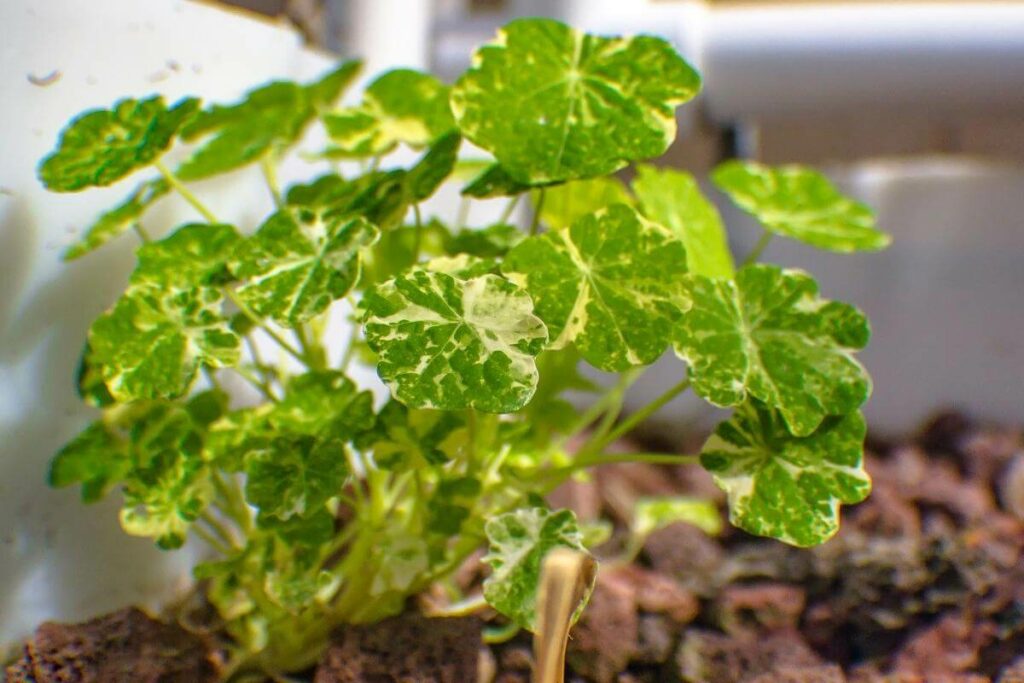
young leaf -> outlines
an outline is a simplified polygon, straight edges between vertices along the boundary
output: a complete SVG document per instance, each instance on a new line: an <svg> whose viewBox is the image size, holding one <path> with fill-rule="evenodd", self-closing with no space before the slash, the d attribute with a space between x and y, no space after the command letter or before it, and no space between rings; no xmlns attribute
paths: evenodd
<svg viewBox="0 0 1024 683"><path fill-rule="evenodd" d="M333 438L345 441L373 427L375 420L372 394L367 391L360 392L354 383L338 370L309 371L288 381L286 395L269 413L268 420L274 432Z"/></svg>
<svg viewBox="0 0 1024 683"><path fill-rule="evenodd" d="M682 496L674 497L651 497L641 498L636 501L633 512L632 530L638 537L645 538L655 531L677 522L683 522L693 525L710 535L717 535L722 530L722 521L717 508L712 501Z"/></svg>
<svg viewBox="0 0 1024 683"><path fill-rule="evenodd" d="M492 164L479 173L472 181L461 190L462 195L478 198L489 198L505 196L514 196L526 191L535 186L541 187L553 184L540 182L535 185L515 180L500 164Z"/></svg>
<svg viewBox="0 0 1024 683"><path fill-rule="evenodd" d="M445 444L464 423L463 418L454 412L410 409L397 401L391 400L381 409L372 430L360 436L356 446L372 451L375 463L383 468L393 470L443 464L451 459L451 455L446 451Z"/></svg>
<svg viewBox="0 0 1024 683"><path fill-rule="evenodd" d="M690 273L716 278L731 278L735 272L724 226L716 207L702 195L695 179L688 173L671 169L661 169L648 165L639 165L632 186L642 213L648 219L669 229L686 247Z"/></svg>
<svg viewBox="0 0 1024 683"><path fill-rule="evenodd" d="M261 514L287 520L294 516L307 517L317 512L331 498L338 495L348 475L343 441L339 439L322 440L306 436L274 438L265 448L255 452L249 465L245 492L247 500L259 509Z"/></svg>
<svg viewBox="0 0 1024 683"><path fill-rule="evenodd" d="M291 211L286 209L273 214L255 233L240 245L230 263L231 271L246 282L237 290L237 296L260 315L270 317L284 326L298 325L325 311L332 302L346 295L358 280L361 268L360 250L375 243L379 235L378 230L364 219L355 217L316 218L309 222L301 220Z"/></svg>
<svg viewBox="0 0 1024 683"><path fill-rule="evenodd" d="M489 543L489 552L483 561L491 566L492 572L483 585L484 598L493 608L523 628L533 630L536 624L536 596L543 557L554 548L562 547L586 552L575 516L569 509L553 512L543 508L524 508L497 516L487 521L485 530Z"/></svg>
<svg viewBox="0 0 1024 683"><path fill-rule="evenodd" d="M754 400L738 407L732 419L720 424L703 448L701 462L728 496L731 523L751 533L774 538L798 546L810 546L824 542L838 530L840 503L859 503L870 491L870 480L863 467L863 441L867 430L860 412L828 417L812 434L802 437L792 435L777 414Z"/></svg>
<svg viewBox="0 0 1024 683"><path fill-rule="evenodd" d="M866 206L841 195L824 175L811 169L795 165L773 168L756 163L732 160L719 165L712 174L713 181L738 206L755 217L770 231L827 250L839 252L871 251L882 249L890 244L891 237L877 229L873 212Z"/></svg>
<svg viewBox="0 0 1024 683"><path fill-rule="evenodd" d="M676 135L675 107L692 98L700 88L700 77L666 41L656 37L606 38L585 34L553 20L532 18L513 21L500 30L496 42L478 49L471 67L454 86L450 102L461 132L471 141L493 154L512 179L529 184L605 175L625 166L629 161L662 155Z"/></svg>
<svg viewBox="0 0 1024 683"><path fill-rule="evenodd" d="M319 110L333 105L340 97L360 72L363 65L361 60L353 59L342 62L339 66L316 81L305 86L306 92L313 106Z"/></svg>
<svg viewBox="0 0 1024 683"><path fill-rule="evenodd" d="M89 340L110 392L118 400L124 402L138 399L179 396L187 391L201 363L218 368L238 363L240 339L228 328L220 312L222 296L218 290L202 287L183 290L166 290L160 286L147 284L131 287L114 307L95 321L90 331Z"/></svg>
<svg viewBox="0 0 1024 683"><path fill-rule="evenodd" d="M504 274L528 291L535 303L537 313L548 327L555 350L574 342L585 360L603 370L616 371L653 362L665 351L672 329L689 305L682 277L687 267L686 248L663 228L649 222L625 205L614 205L604 211L581 218L571 228L526 239L509 252L502 266Z"/></svg>
<svg viewBox="0 0 1024 683"><path fill-rule="evenodd" d="M511 283L493 274L463 281L446 274L417 270L369 289L361 304L367 343L379 355L378 374L391 387L392 395L410 407L456 410L470 407L487 412L508 412L520 409L531 397L538 381L534 358L548 341L545 326L533 313L531 297Z"/></svg>
<svg viewBox="0 0 1024 683"><path fill-rule="evenodd" d="M774 266L755 264L739 270L735 281L710 279L698 276L692 278L694 306L676 328L675 353L688 362L695 392L718 406L731 406L742 402L749 395L779 409L791 431L798 436L813 432L827 415L846 414L866 402L872 388L867 373L851 354L866 345L870 332L867 321L859 311L846 304L818 299L818 287L810 276L798 270L784 270Z"/></svg>
<svg viewBox="0 0 1024 683"><path fill-rule="evenodd" d="M544 190L544 201L541 207L541 220L552 229L561 229L571 225L581 218L617 203L621 204L632 205L634 201L620 181L614 177L598 177L591 179L575 181L550 187ZM539 194L536 190L533 194L535 206L539 200Z"/></svg>
<svg viewBox="0 0 1024 683"><path fill-rule="evenodd" d="M39 178L48 189L59 192L74 192L90 187L107 186L136 170L155 162L170 145L172 140L179 130L196 112L199 102L193 98L182 99L168 110L162 97L155 96L144 100L124 99L116 102L111 110L98 109L85 112L77 117L62 131L57 150L43 160L39 168Z"/></svg>
<svg viewBox="0 0 1024 683"><path fill-rule="evenodd" d="M147 461L135 468L124 486L124 505L120 513L121 526L128 534L153 538L162 549L177 549L183 544L189 527L199 516L212 498L213 490L208 468L199 457L188 453L170 443L161 443L154 453L149 454Z"/></svg>
<svg viewBox="0 0 1024 683"><path fill-rule="evenodd" d="M461 136L456 132L452 132L441 137L434 142L423 157L408 172L405 182L410 203L418 203L431 197L450 175L456 163L461 142Z"/></svg>
<svg viewBox="0 0 1024 683"><path fill-rule="evenodd" d="M99 408L104 408L116 402L110 393L104 381L102 370L97 364L91 346L86 343L81 356L76 376L76 384L78 396L87 404Z"/></svg>
<svg viewBox="0 0 1024 683"><path fill-rule="evenodd" d="M320 80L307 86L285 81L274 82L251 91L240 101L232 105L216 105L200 113L183 131L186 139L193 140L205 135L214 136L178 168L177 175L183 180L197 180L228 171L280 152L295 142L318 111L330 105L352 81L362 65L354 59L344 63Z"/></svg>
<svg viewBox="0 0 1024 683"><path fill-rule="evenodd" d="M138 263L130 279L132 285L152 285L169 289L185 289L198 286L216 286L231 281L226 264L230 255L240 242L241 237L234 227L224 224L188 224L178 228L170 235L158 241L144 244L138 251Z"/></svg>
<svg viewBox="0 0 1024 683"><path fill-rule="evenodd" d="M449 255L465 254L482 258L496 258L505 256L508 251L524 239L524 235L522 231L511 225L500 223L480 229L464 229L453 235L449 235L445 241L445 249Z"/></svg>
<svg viewBox="0 0 1024 683"><path fill-rule="evenodd" d="M58 452L51 463L48 478L49 485L58 488L76 484L82 484L82 501L88 503L95 502L103 498L112 486L120 482L130 470L131 466L126 443L100 420L91 424Z"/></svg>
<svg viewBox="0 0 1024 683"><path fill-rule="evenodd" d="M64 252L63 259L69 261L76 259L102 246L132 227L147 209L158 199L169 192L170 188L162 178L145 181L127 198L119 205L101 215L86 231L84 235Z"/></svg>
<svg viewBox="0 0 1024 683"><path fill-rule="evenodd" d="M329 135L336 147L330 153L341 153L347 156L362 157L381 155L391 151L401 142L418 149L455 128L448 102L449 88L431 75L408 69L396 69L383 74L365 90L362 105L323 115L323 121Z"/></svg>

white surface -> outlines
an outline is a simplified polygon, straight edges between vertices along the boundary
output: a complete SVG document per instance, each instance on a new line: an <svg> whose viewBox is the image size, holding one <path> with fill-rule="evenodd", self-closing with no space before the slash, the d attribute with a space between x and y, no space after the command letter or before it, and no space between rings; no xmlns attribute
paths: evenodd
<svg viewBox="0 0 1024 683"><path fill-rule="evenodd" d="M88 107L107 106L120 97L160 92L174 98L190 93L228 102L248 88L274 77L313 78L329 68L332 61L303 50L293 32L199 4L177 0L46 0L3 0L0 4L0 246L0 624L0 643L22 635L44 618L78 618L140 600L154 605L187 582L190 552L161 553L147 540L127 537L117 525L116 504L82 507L76 490L50 491L44 481L50 456L93 415L76 398L72 380L89 323L118 295L131 266L134 237L128 234L116 244L68 265L58 261L61 251L97 213L129 192L133 179L107 190L60 196L44 191L35 178L34 165L54 146L58 131L71 116ZM244 174L196 187L218 215L245 225L271 206L262 185ZM158 234L175 220L195 218L182 203L164 199L147 225ZM61 78L46 88L29 83L28 74L42 77L58 69Z"/></svg>

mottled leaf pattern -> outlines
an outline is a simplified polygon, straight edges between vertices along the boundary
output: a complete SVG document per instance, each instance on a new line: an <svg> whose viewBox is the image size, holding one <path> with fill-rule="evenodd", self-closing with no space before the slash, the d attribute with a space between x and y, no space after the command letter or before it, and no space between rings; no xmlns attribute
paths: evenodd
<svg viewBox="0 0 1024 683"><path fill-rule="evenodd" d="M348 475L343 441L339 439L318 439L311 437L277 437L251 456L252 460L247 469L246 499L260 510L261 515L269 515L285 520L294 516L307 517L317 512L330 498L339 494Z"/></svg>
<svg viewBox="0 0 1024 683"><path fill-rule="evenodd" d="M552 229L559 229L567 227L583 217L617 203L631 205L633 200L621 182L616 177L599 177L591 179L575 181L553 186L543 190L543 195L538 190L533 193L535 206L541 211L541 220ZM543 205L538 204L542 195Z"/></svg>
<svg viewBox="0 0 1024 683"><path fill-rule="evenodd" d="M689 272L709 277L730 278L734 275L733 259L728 245L725 229L717 209L703 196L695 179L688 173L671 169L660 169L647 165L640 165L637 169L637 175L632 184L642 214L648 219L669 229L687 248Z"/></svg>
<svg viewBox="0 0 1024 683"><path fill-rule="evenodd" d="M64 252L63 257L65 261L71 261L95 250L133 227L145 211L158 199L169 192L169 187L163 179L154 179L142 184L120 204L102 214L86 231L84 235Z"/></svg>
<svg viewBox="0 0 1024 683"><path fill-rule="evenodd" d="M349 156L360 157L379 155L391 151L401 142L416 148L422 147L455 128L448 102L449 88L430 75L409 69L395 69L384 74L371 83L365 92L361 106L344 109L324 115L323 120L328 133L335 146L329 153L339 152Z"/></svg>
<svg viewBox="0 0 1024 683"><path fill-rule="evenodd" d="M463 134L477 145L492 153L508 174L519 182L531 184L604 175L625 166L628 161L661 155L676 136L675 107L695 96L700 86L699 76L666 41L656 37L608 38L589 35L549 19L519 19L501 29L495 42L477 50L470 70L458 80L451 95L452 110Z"/></svg>
<svg viewBox="0 0 1024 683"><path fill-rule="evenodd" d="M146 166L159 159L180 129L195 114L199 103L195 98L184 98L169 109L161 97L152 97L144 100L124 99L119 101L109 110L91 110L75 118L62 132L57 150L45 159L39 167L39 177L48 189L59 192L74 192L90 187L110 185L136 170Z"/></svg>
<svg viewBox="0 0 1024 683"><path fill-rule="evenodd" d="M623 205L614 205L605 211L582 218L569 229L528 238L510 251L502 267L504 273L528 291L552 338L551 348L560 348L574 342L584 359L601 370L616 371L653 362L664 352L672 329L689 305L683 277L686 272L686 249L668 231L641 218L635 211Z"/></svg>
<svg viewBox="0 0 1024 683"><path fill-rule="evenodd" d="M830 538L838 530L840 503L858 503L867 496L871 485L863 466L863 443L867 427L858 411L842 416L829 417L812 433L803 437L792 436L778 414L754 400L739 407L733 417L719 426L703 448L701 462L728 496L731 523L751 533L774 538L798 546L816 545Z"/></svg>
<svg viewBox="0 0 1024 683"><path fill-rule="evenodd" d="M300 324L325 311L332 302L346 295L358 280L361 267L360 251L376 241L379 233L375 227L362 218L343 217L322 219L318 214L308 221L302 220L291 211L284 209L271 216L256 233L241 245L230 262L231 271L245 282L237 289L237 296L260 315L270 317L284 325Z"/></svg>
<svg viewBox="0 0 1024 683"><path fill-rule="evenodd" d="M484 529L489 543L489 552L483 561L492 567L492 572L483 585L484 597L493 608L523 628L534 630L536 623L536 598L543 558L552 550L560 547L586 552L575 516L570 510L551 511L541 508L524 508L489 519Z"/></svg>
<svg viewBox="0 0 1024 683"><path fill-rule="evenodd" d="M411 407L455 410L470 407L487 412L510 412L521 408L531 397L538 381L534 358L548 341L545 326L534 314L530 297L511 283L492 274L463 281L446 274L418 270L388 281L368 291L362 303L367 344L379 354L378 374L388 384L394 396Z"/></svg>
<svg viewBox="0 0 1024 683"><path fill-rule="evenodd" d="M92 326L89 337L96 362L101 368L111 394L120 401L131 401L136 399L180 396L188 389L202 363L216 368L236 365L239 355L239 338L229 330L220 310L223 295L216 289L200 287L187 290L166 290L156 285L133 286L111 310L100 317Z"/></svg>
<svg viewBox="0 0 1024 683"><path fill-rule="evenodd" d="M866 344L870 333L866 318L851 305L819 299L815 281L804 272L765 265L751 265L740 270L735 281L692 277L694 307L677 327L676 353L689 363L695 392L718 406L734 406L750 395L779 409L794 435L811 434L826 416L853 411L867 400L872 386L864 368L853 358L853 352Z"/></svg>
<svg viewBox="0 0 1024 683"><path fill-rule="evenodd" d="M227 260L241 241L241 237L234 227L224 224L188 224L178 228L170 235L158 241L144 244L138 251L138 264L131 277L132 285L153 285L171 289L186 289L196 286L216 286L231 280L226 265Z"/></svg>
<svg viewBox="0 0 1024 683"><path fill-rule="evenodd" d="M657 530L678 522L684 522L692 525L711 535L719 534L723 524L716 505L713 501L682 496L664 496L660 497L644 497L637 500L634 506L631 531L642 539Z"/></svg>
<svg viewBox="0 0 1024 683"><path fill-rule="evenodd" d="M794 165L774 168L752 162L730 161L717 166L712 176L715 184L741 208L754 216L770 231L799 240L820 248L838 252L870 251L885 248L891 241L891 237L877 229L873 212L866 206L842 195L824 175L811 169Z"/></svg>

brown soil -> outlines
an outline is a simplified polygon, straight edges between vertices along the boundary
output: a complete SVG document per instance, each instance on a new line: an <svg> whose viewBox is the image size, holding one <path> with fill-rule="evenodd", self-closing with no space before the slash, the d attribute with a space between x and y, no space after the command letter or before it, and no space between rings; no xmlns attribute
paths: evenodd
<svg viewBox="0 0 1024 683"><path fill-rule="evenodd" d="M216 659L204 641L180 628L157 621L135 608L128 608L81 624L70 625L47 622L41 625L24 647L21 658L7 670L7 683L201 683L217 681Z"/></svg>
<svg viewBox="0 0 1024 683"><path fill-rule="evenodd" d="M635 564L618 568L606 562L591 603L571 637L567 680L606 683L700 682L723 683L968 683L1024 683L1024 437L1019 429L980 428L953 413L936 418L917 437L904 443L872 443L867 463L875 488L867 502L845 509L841 533L821 547L802 551L731 529L714 539L685 524L676 524L652 535ZM371 683L464 682L527 683L532 662L529 639L524 633L503 645L480 646L481 620L475 618L434 620L406 615L377 625L342 630L312 675L315 683L366 681ZM43 625L8 672L9 681L103 681L206 681L214 674L214 659L203 642L176 627L160 624L133 609L76 626ZM698 471L633 465L601 467L591 484L573 483L553 495L553 504L573 507L582 518L608 517L621 527L599 554L613 558L622 548L624 523L637 496L684 493L722 498L708 478ZM459 574L467 586L480 582L478 571Z"/></svg>

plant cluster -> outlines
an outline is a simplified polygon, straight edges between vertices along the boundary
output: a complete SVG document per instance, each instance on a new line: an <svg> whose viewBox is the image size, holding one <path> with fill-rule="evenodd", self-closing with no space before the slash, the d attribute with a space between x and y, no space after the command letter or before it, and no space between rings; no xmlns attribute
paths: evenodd
<svg viewBox="0 0 1024 683"><path fill-rule="evenodd" d="M278 671L298 669L315 658L333 625L375 620L401 611L409 597L449 578L476 550L489 545L484 599L517 626L532 627L540 559L555 546L584 549L600 532L545 504L544 495L590 466L611 462L700 463L728 495L731 522L752 533L803 546L820 543L836 531L840 504L861 501L871 486L861 463L865 427L859 409L870 393L870 379L853 354L868 342L868 321L851 305L822 299L810 274L755 262L770 237L778 234L838 253L879 249L889 243L867 208L840 195L824 177L810 169L728 161L713 171L712 182L765 227L765 237L740 266L735 265L718 212L686 172L639 164L628 186L614 174L637 161L662 155L676 136L675 108L698 94L700 77L667 43L656 37L611 38L586 34L549 19L523 19L507 24L452 87L416 70L391 70L370 83L357 104L337 105L360 68L351 60L312 84L272 81L230 105L203 106L198 100L128 99L74 118L38 171L48 189L70 193L150 172L122 203L103 214L65 254L75 260L132 229L142 241L126 290L90 328L78 383L83 399L103 412L56 455L49 474L53 486L80 484L87 503L119 489L123 530L173 550L191 534L208 543L215 558L194 568L238 648L237 662ZM689 389L715 405L736 409L696 456L605 451L671 399ZM188 185L251 164L261 168L275 208L254 230L220 221ZM680 359L678 384L647 406L619 420L628 387L671 348ZM279 189L276 167L316 123L331 140L309 167L330 170L307 182ZM641 535L672 519L689 519L712 531L716 514L708 502L646 500L636 514ZM193 206L199 219L156 239L143 228L147 209L173 192ZM444 183L462 179L463 210L454 222L422 215L424 204ZM504 219L487 226L465 226L468 201L505 197ZM372 364L388 390L380 401L348 375L354 362ZM346 344L329 336L329 315L351 317L353 334ZM617 377L600 391L578 371L581 362ZM508 221L523 198L532 204L532 222L524 231ZM423 152L411 166L394 165L399 147ZM595 392L586 410L576 409L566 391ZM221 387L247 382L258 401ZM483 151L460 159L465 141Z"/></svg>

